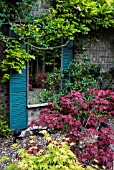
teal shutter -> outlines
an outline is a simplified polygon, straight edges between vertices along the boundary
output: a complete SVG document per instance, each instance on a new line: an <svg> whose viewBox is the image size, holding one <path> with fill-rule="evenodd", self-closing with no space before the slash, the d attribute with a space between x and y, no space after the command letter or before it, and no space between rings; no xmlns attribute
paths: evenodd
<svg viewBox="0 0 114 170"><path fill-rule="evenodd" d="M69 65L72 61L74 57L74 41L70 41L67 45L68 46L63 47L62 50L62 64L61 62L62 66L62 70L64 71L67 70ZM65 86L65 79L69 78L68 77L67 74L64 73L64 77L62 81L62 88L66 87Z"/></svg>
<svg viewBox="0 0 114 170"><path fill-rule="evenodd" d="M71 62L74 56L74 41L70 41L67 45L68 46L63 47L62 52L62 70L67 70L69 65Z"/></svg>
<svg viewBox="0 0 114 170"><path fill-rule="evenodd" d="M16 73L11 73L10 84L10 128L13 129L19 129L17 128L22 129L27 128L28 121L27 106L27 76L26 69L23 69L22 72L22 74Z"/></svg>
<svg viewBox="0 0 114 170"><path fill-rule="evenodd" d="M28 70L24 69L22 70L22 74L16 73L11 72L11 74L9 83L9 87L10 103L10 129L14 130L17 129L23 129L27 128L28 123L28 119L27 104L27 71ZM14 35L11 30L10 32L10 36L14 36Z"/></svg>

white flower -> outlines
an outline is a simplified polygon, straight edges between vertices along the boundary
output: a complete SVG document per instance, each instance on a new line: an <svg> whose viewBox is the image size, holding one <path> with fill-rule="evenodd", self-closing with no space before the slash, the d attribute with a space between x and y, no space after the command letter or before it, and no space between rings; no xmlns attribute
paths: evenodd
<svg viewBox="0 0 114 170"><path fill-rule="evenodd" d="M80 12L81 10L81 8L78 4L77 8Z"/></svg>

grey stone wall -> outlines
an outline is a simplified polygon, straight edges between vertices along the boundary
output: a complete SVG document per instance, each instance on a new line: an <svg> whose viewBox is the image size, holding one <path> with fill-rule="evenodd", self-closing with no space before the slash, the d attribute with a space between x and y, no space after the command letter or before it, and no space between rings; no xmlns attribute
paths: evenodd
<svg viewBox="0 0 114 170"><path fill-rule="evenodd" d="M35 3L37 6L37 10L33 12L32 10L31 13L32 13L36 16L40 15L41 13L45 13L50 7L51 5L52 7L52 1L50 0L51 1L47 0L37 0L37 2Z"/></svg>
<svg viewBox="0 0 114 170"><path fill-rule="evenodd" d="M90 58L91 63L96 64L101 64L103 68L102 69L101 71L103 72L107 72L113 67L114 69L114 29L110 29L106 30L105 29L96 33L95 34L97 38L96 39L89 42L88 42L86 38L84 39L82 38L80 43L82 48L87 48L87 50L82 54L77 55L77 54L74 56L80 60L84 58L82 57L88 56L88 58ZM114 89L114 79L113 82L111 86L112 89Z"/></svg>
<svg viewBox="0 0 114 170"><path fill-rule="evenodd" d="M88 51L88 55L90 56L92 63L96 64L98 63L102 65L103 65L105 71L107 71L112 67L114 67L114 30L110 30L110 29L108 30L104 30L101 34L101 39L99 39L96 41L92 43L91 43L90 47Z"/></svg>
<svg viewBox="0 0 114 170"><path fill-rule="evenodd" d="M38 108L34 108L28 109L28 126L33 120L37 120L35 121L39 120L40 110L41 112L42 107L36 107Z"/></svg>
<svg viewBox="0 0 114 170"><path fill-rule="evenodd" d="M97 38L94 40L89 42L88 43L87 38L83 39L81 39L81 44L82 48L87 48L87 49L84 53L77 56L77 55L74 57L81 59L86 56L88 56L90 59L92 63L97 64L101 64L104 68L105 71L107 71L112 67L114 67L114 29L107 29L109 30L104 30L100 32L98 32L98 36L96 32Z"/></svg>

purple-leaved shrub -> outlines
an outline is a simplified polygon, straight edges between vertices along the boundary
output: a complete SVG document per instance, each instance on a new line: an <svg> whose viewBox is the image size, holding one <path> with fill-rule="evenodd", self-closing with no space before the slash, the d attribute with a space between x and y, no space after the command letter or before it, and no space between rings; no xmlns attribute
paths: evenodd
<svg viewBox="0 0 114 170"><path fill-rule="evenodd" d="M71 147L71 149L76 155L79 161L83 163L84 164L97 164L100 168L104 166L106 166L107 169L111 169L113 160L113 152L111 148L110 149L110 145L114 144L114 140L113 138L114 132L112 128L108 122L108 118L105 116L113 116L114 114L114 92L109 90L104 91L104 90L89 89L88 92L92 97L93 98L89 101L86 100L83 93L82 92L73 90L66 95L59 98L57 104L58 102L58 107L55 106L53 102L50 102L47 108L42 109L41 113L39 117L39 121L34 121L28 126L39 126L39 125L47 127L49 129L60 130L66 133L66 137L69 137L69 143L74 141L75 145ZM90 139L95 139L91 142L90 143ZM97 160L97 162L95 161L93 160Z"/></svg>

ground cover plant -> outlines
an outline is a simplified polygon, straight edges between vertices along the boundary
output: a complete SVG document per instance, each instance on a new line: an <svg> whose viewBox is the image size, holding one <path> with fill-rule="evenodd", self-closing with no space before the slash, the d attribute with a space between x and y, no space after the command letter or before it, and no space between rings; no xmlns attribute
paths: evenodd
<svg viewBox="0 0 114 170"><path fill-rule="evenodd" d="M91 100L87 100L84 96L83 92L73 90L66 95L59 98L54 106L54 102L50 102L48 107L43 109L42 110L39 118L39 122L34 120L30 125L31 126L38 126L40 125L49 129L56 131L60 130L66 133L69 138L69 143L74 141L75 145L71 147L71 150L75 153L77 157L80 162L86 165L89 165L94 164L99 166L99 168L103 168L105 165L107 170L112 168L113 156L113 151L110 146L114 144L114 140L113 138L114 132L109 123L108 120L107 116L113 116L114 114L114 92L109 90L103 91L105 90L99 90L92 89L88 90L88 96L90 93ZM96 163L94 159L98 161Z"/></svg>
<svg viewBox="0 0 114 170"><path fill-rule="evenodd" d="M9 170L32 170L30 169L39 170L60 170L58 169L67 170L82 170L86 169L87 170L92 169L94 170L94 165L85 167L80 163L78 161L75 154L70 150L70 146L74 145L74 143L70 143L70 145L68 145L67 140L69 139L64 139L60 142L52 139L48 133L44 130L45 131L41 131L40 134L44 134L45 135L44 137L47 141L47 150L42 149L41 146L36 146L33 139L31 137L30 144L24 149L20 149L18 155L19 161L18 161L15 163L10 163L7 167L6 169Z"/></svg>
<svg viewBox="0 0 114 170"><path fill-rule="evenodd" d="M11 131L9 127L9 121L6 114L5 113L1 115L0 116L0 137L4 137L7 138L11 137ZM1 106L0 109L1 110L3 111L3 109Z"/></svg>
<svg viewBox="0 0 114 170"><path fill-rule="evenodd" d="M5 115L0 115L0 137L4 137L7 138L11 137L11 133L12 133L9 127L9 123L6 115L4 114Z"/></svg>

